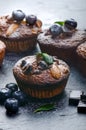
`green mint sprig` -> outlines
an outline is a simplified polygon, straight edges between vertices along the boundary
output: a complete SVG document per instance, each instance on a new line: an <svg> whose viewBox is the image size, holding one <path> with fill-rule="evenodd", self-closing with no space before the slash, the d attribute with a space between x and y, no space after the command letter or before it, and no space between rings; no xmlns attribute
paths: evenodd
<svg viewBox="0 0 86 130"><path fill-rule="evenodd" d="M64 25L65 21L57 21L53 23L58 24L62 26Z"/></svg>
<svg viewBox="0 0 86 130"><path fill-rule="evenodd" d="M35 113L43 111L49 111L55 108L54 104L46 104L44 105L43 105L36 109L34 112Z"/></svg>
<svg viewBox="0 0 86 130"><path fill-rule="evenodd" d="M38 57L43 59L46 63L50 65L53 64L53 57L49 55L46 53L38 53L37 56Z"/></svg>

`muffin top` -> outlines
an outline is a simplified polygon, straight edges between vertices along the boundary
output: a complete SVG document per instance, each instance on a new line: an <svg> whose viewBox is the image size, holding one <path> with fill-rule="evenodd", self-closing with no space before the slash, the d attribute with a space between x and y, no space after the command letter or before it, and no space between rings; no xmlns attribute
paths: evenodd
<svg viewBox="0 0 86 130"><path fill-rule="evenodd" d="M39 33L38 40L39 44L50 45L60 48L70 48L75 47L86 40L86 31L80 30L75 30L70 33L65 33L60 35L53 38L51 34L47 34L47 30L44 30L44 32L40 34Z"/></svg>
<svg viewBox="0 0 86 130"><path fill-rule="evenodd" d="M39 44L45 44L43 45L47 44L47 46L51 46L51 45L55 47L62 48L71 48L75 47L79 44L85 41L86 39L86 31L82 30L78 30L77 27L77 22L73 19L69 19L71 20L59 21L55 22L55 23L42 33L38 36L38 40Z"/></svg>
<svg viewBox="0 0 86 130"><path fill-rule="evenodd" d="M63 79L67 78L67 77L69 74L70 73L68 65L64 62L63 61L49 55L45 53L40 53L38 54L33 56L29 56L19 60L15 65L13 69L13 72L16 77L18 77L18 79L22 80L27 83L31 84L32 86L37 85L45 86L45 85L47 86L51 84L56 83L62 80Z"/></svg>
<svg viewBox="0 0 86 130"><path fill-rule="evenodd" d="M3 49L4 51L6 47L4 43L5 42L0 41L0 53L2 53Z"/></svg>
<svg viewBox="0 0 86 130"><path fill-rule="evenodd" d="M32 15L27 16L27 17L28 18L24 17L21 19L20 19L22 16L21 17L22 13L21 15L22 11L21 10L17 10L17 13L16 12L16 16L14 11L12 14L12 16L8 16L10 15L0 17L0 37L2 38L15 39L15 38L17 39L22 38L26 38L30 37L37 36L37 33L38 35L40 31L41 33L41 29L42 23L36 16ZM33 18L33 17L35 17L34 20L35 19L34 23L30 24L30 22L28 22L34 19ZM21 14L17 14L18 13L19 13ZM28 20L29 18L29 21Z"/></svg>
<svg viewBox="0 0 86 130"><path fill-rule="evenodd" d="M86 42L82 43L82 44L78 46L76 51L78 55L85 59L86 59Z"/></svg>

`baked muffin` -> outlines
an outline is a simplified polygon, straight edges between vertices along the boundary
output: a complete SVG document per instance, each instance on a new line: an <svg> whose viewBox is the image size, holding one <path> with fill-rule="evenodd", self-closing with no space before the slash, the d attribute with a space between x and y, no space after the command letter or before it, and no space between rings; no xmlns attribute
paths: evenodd
<svg viewBox="0 0 86 130"><path fill-rule="evenodd" d="M0 40L2 40L6 45L6 50L9 52L23 52L28 50L31 51L36 47L37 39L37 35L40 33L41 29L42 23L36 16L32 15L25 16L25 14L20 10L16 10L12 12L12 16L4 16L0 17Z"/></svg>
<svg viewBox="0 0 86 130"><path fill-rule="evenodd" d="M15 65L13 69L13 73L16 80L19 86L20 90L21 90L26 93L26 94L36 98L42 99L46 98L50 98L60 94L62 93L66 85L70 72L68 65L63 61L49 55L45 53L40 53L38 54L33 56L29 56L25 57L24 58L19 60Z"/></svg>
<svg viewBox="0 0 86 130"><path fill-rule="evenodd" d="M52 25L49 29L45 30L40 34L39 34L38 38L38 42L42 51L45 52L46 52L51 55L56 55L57 57L62 59L68 62L69 61L74 61L75 57L75 51L77 46L85 41L86 41L86 31L82 30L80 30L76 29L77 25L77 22L74 20L66 20L62 26L55 23L56 24ZM59 23L58 21L57 23Z"/></svg>
<svg viewBox="0 0 86 130"><path fill-rule="evenodd" d="M83 43L77 47L76 51L77 59L77 65L80 70L82 73L82 74L86 76L86 42Z"/></svg>
<svg viewBox="0 0 86 130"><path fill-rule="evenodd" d="M6 48L5 44L1 41L0 42L0 67L1 67L5 54L5 48Z"/></svg>

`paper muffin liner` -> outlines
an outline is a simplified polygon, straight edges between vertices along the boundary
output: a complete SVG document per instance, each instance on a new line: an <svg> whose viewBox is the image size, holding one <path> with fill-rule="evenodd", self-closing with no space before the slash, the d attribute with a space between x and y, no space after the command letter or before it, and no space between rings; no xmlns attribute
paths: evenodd
<svg viewBox="0 0 86 130"><path fill-rule="evenodd" d="M75 54L77 55L77 61L76 59L77 66L80 72L86 77L86 60L82 57L77 54L79 53Z"/></svg>
<svg viewBox="0 0 86 130"><path fill-rule="evenodd" d="M51 98L58 95L62 93L66 85L68 78L67 76L66 79L59 82L59 83L51 85L52 86L46 87L44 85L44 89L42 86L42 89L40 85L38 88L36 84L34 87L30 87L32 86L24 82L17 77L16 77L15 73L14 75L16 80L21 91L22 91L28 95L29 96L36 98L42 99Z"/></svg>
<svg viewBox="0 0 86 130"><path fill-rule="evenodd" d="M4 44L5 42L6 47L6 51L9 52L20 52L31 51L36 47L37 41L37 37L31 37L33 38L23 39L14 40L10 39L12 40L8 39L3 39Z"/></svg>
<svg viewBox="0 0 86 130"><path fill-rule="evenodd" d="M5 49L1 51L0 54L0 65L1 67L5 54Z"/></svg>
<svg viewBox="0 0 86 130"><path fill-rule="evenodd" d="M5 51L6 47L4 43L2 41L0 44L3 44L3 46L4 47L0 48L0 67L2 64L3 60L5 56Z"/></svg>

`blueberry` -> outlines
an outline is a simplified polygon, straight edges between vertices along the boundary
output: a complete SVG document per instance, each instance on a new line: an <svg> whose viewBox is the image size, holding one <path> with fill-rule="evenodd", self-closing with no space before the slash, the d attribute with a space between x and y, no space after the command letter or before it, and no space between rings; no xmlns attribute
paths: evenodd
<svg viewBox="0 0 86 130"><path fill-rule="evenodd" d="M21 67L25 66L26 62L25 60L22 60L21 65Z"/></svg>
<svg viewBox="0 0 86 130"><path fill-rule="evenodd" d="M27 63L26 65L22 67L23 72L26 76L27 74L28 76L29 72L30 74L33 69L32 65L31 65Z"/></svg>
<svg viewBox="0 0 86 130"><path fill-rule="evenodd" d="M17 99L13 98L10 98L6 99L6 100L4 104L5 108L6 108L7 112L12 113L17 113L19 108L18 101Z"/></svg>
<svg viewBox="0 0 86 130"><path fill-rule="evenodd" d="M13 19L19 22L23 20L25 16L25 15L22 10L16 10L12 12L12 15Z"/></svg>
<svg viewBox="0 0 86 130"><path fill-rule="evenodd" d="M30 25L34 25L36 23L37 19L38 18L34 15L29 15L27 16L26 17L26 23Z"/></svg>
<svg viewBox="0 0 86 130"><path fill-rule="evenodd" d="M44 61L40 61L38 64L41 68L43 70L48 68L48 66L46 62Z"/></svg>
<svg viewBox="0 0 86 130"><path fill-rule="evenodd" d="M33 69L31 65L24 71L24 75L25 73L26 75L30 73Z"/></svg>
<svg viewBox="0 0 86 130"><path fill-rule="evenodd" d="M2 88L0 91L0 103L3 104L4 103L6 99L11 97L11 90L7 88Z"/></svg>
<svg viewBox="0 0 86 130"><path fill-rule="evenodd" d="M10 83L6 85L6 88L10 89L12 93L13 92L18 90L18 85L14 83Z"/></svg>
<svg viewBox="0 0 86 130"><path fill-rule="evenodd" d="M49 29L52 36L56 36L60 35L63 31L61 26L55 24L51 26L50 29Z"/></svg>
<svg viewBox="0 0 86 130"><path fill-rule="evenodd" d="M18 100L20 106L22 106L26 104L27 102L27 97L23 92L19 91L15 91L12 95L12 97Z"/></svg>
<svg viewBox="0 0 86 130"><path fill-rule="evenodd" d="M70 29L75 29L77 26L77 22L73 19L69 19L71 20L66 20L64 25L69 29L72 30Z"/></svg>

